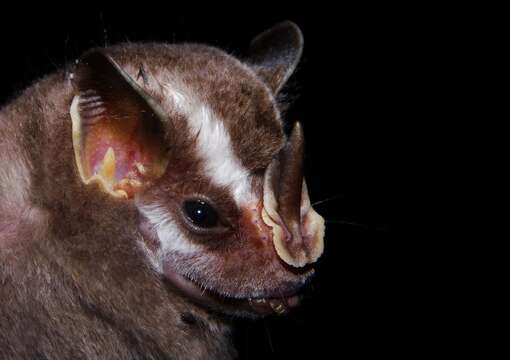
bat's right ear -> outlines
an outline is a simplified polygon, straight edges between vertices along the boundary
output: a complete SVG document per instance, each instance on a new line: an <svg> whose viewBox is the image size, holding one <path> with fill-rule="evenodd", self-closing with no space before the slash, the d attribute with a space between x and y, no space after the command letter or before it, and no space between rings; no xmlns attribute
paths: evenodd
<svg viewBox="0 0 510 360"><path fill-rule="evenodd" d="M268 86L276 95L294 71L301 57L303 46L303 36L298 26L294 22L286 21L276 25L255 37L250 44L248 62L257 74Z"/></svg>
<svg viewBox="0 0 510 360"><path fill-rule="evenodd" d="M165 171L167 164L167 151L163 121L164 117L157 105L125 71L110 57L99 50L88 53L79 60L71 77L75 94L70 111L72 120L73 142L76 164L82 180L86 185L92 182L98 183L103 190L115 197L131 198L139 191L161 176Z"/></svg>

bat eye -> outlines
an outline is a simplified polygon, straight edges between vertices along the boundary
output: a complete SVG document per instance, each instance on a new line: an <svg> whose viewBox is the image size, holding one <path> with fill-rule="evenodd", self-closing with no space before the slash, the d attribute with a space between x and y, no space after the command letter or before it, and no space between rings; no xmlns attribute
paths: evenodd
<svg viewBox="0 0 510 360"><path fill-rule="evenodd" d="M210 228L214 227L218 225L218 217L217 213L212 206L205 202L201 200L189 200L184 203L184 211L188 219L196 226L202 228Z"/></svg>

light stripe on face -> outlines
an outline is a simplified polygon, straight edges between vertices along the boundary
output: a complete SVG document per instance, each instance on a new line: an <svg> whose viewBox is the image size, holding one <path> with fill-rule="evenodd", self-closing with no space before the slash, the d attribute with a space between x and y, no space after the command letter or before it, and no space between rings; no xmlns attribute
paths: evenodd
<svg viewBox="0 0 510 360"><path fill-rule="evenodd" d="M139 209L145 217L149 220L158 236L161 246L161 254L177 253L182 254L190 254L197 253L200 249L198 245L194 244L187 239L170 213L164 206L154 203L156 204L144 205L140 205Z"/></svg>
<svg viewBox="0 0 510 360"><path fill-rule="evenodd" d="M188 135L195 140L196 154L204 165L204 176L216 186L228 188L231 195L237 206L243 207L255 198L251 188L250 172L241 164L240 160L234 153L230 136L223 123L205 103L195 96L183 85L174 79L164 84L163 89L177 112L183 115L187 120L187 125L190 132ZM161 262L164 257L172 254L185 255L191 255L201 253L201 246L189 241L167 208L162 204L155 203L149 204L138 204L139 210L148 219L157 235L161 246L157 254L153 254L152 262L156 269L160 270Z"/></svg>
<svg viewBox="0 0 510 360"><path fill-rule="evenodd" d="M168 96L172 99L179 111L185 115L191 133L196 142L197 155L203 160L205 174L214 185L230 189L233 198L238 206L244 206L254 198L251 188L250 174L233 151L231 138L223 122L212 110L209 106L180 85L176 86L172 83L171 85L167 83L164 87Z"/></svg>

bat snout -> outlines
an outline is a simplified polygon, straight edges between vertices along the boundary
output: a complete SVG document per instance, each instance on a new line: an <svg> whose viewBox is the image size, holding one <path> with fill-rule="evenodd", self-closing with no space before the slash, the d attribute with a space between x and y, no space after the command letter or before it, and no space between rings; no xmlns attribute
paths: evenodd
<svg viewBox="0 0 510 360"><path fill-rule="evenodd" d="M324 219L311 208L310 208L298 222L294 221L285 221L278 213L273 211L271 216L264 208L262 213L265 224L271 228L271 236L277 255L286 263L294 267L300 268L316 262L323 252L324 245L323 241L324 233Z"/></svg>
<svg viewBox="0 0 510 360"><path fill-rule="evenodd" d="M264 221L272 230L272 235L274 246L279 257L288 264L295 267L303 267L316 261L323 252L324 219L312 209L304 176L303 156L304 150L304 137L301 125L297 121L286 144L269 165L264 174L263 208L262 217Z"/></svg>
<svg viewBox="0 0 510 360"><path fill-rule="evenodd" d="M243 209L242 224L243 230L253 245L258 249L273 253L276 252L276 255L287 264L296 267L300 268L316 262L322 253L323 249L324 223L322 217L315 212L311 207L305 210L306 211L298 222L286 222L277 211L271 211L271 216L261 202L257 205L251 206ZM275 248L273 252L271 248Z"/></svg>

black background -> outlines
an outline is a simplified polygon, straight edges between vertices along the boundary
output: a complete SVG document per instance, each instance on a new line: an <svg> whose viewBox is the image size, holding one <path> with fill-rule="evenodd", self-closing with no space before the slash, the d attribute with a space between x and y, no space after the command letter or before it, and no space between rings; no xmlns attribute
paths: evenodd
<svg viewBox="0 0 510 360"><path fill-rule="evenodd" d="M287 10L263 9L256 10L242 9L212 13L198 7L184 11L174 9L170 6L144 8L144 4L129 5L130 9L80 9L79 3L72 3L63 11L4 13L0 27L2 40L2 85L0 89L0 100L2 104L39 77L73 60L89 47L126 41L201 42L218 46L241 56L252 38L260 32L283 20L292 20L300 26L304 34L305 44L302 62L285 90L294 100L286 119L302 121L307 139L307 176L312 202L331 199L315 207L327 220L326 244L325 253L317 267L317 276L302 307L288 317L252 322L240 322L235 338L242 359L302 359L319 354L332 353L331 358L393 355L401 349L400 315L397 310L402 301L395 282L399 253L390 233L388 213L392 199L386 172L386 129L393 119L402 94L401 84L411 38L405 25L391 9L369 8L350 9L345 7L325 9L291 8Z"/></svg>

